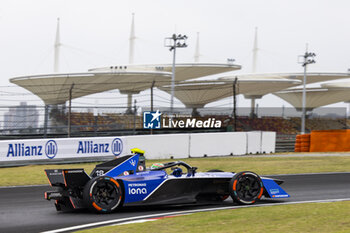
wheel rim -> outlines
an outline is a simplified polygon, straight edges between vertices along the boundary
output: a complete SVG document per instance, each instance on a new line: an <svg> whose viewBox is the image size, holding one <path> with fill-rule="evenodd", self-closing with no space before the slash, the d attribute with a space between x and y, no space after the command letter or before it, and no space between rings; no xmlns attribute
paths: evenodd
<svg viewBox="0 0 350 233"><path fill-rule="evenodd" d="M237 195L239 198L240 199L246 201L252 201L256 199L260 193L261 190L260 183L259 179L255 176L251 175L244 175L238 179L236 189Z"/></svg>
<svg viewBox="0 0 350 233"><path fill-rule="evenodd" d="M115 206L119 203L120 199L120 192L116 186L111 182L108 180L99 180L101 181L97 182L93 188L92 192L92 196L95 203L100 207L104 209L107 208L111 208Z"/></svg>

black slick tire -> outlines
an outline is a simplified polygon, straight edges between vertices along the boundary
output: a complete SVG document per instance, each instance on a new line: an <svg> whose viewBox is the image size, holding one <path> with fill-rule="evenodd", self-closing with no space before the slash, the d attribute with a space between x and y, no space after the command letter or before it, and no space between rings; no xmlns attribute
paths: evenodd
<svg viewBox="0 0 350 233"><path fill-rule="evenodd" d="M230 194L234 202L240 204L248 205L253 204L258 200L260 199L262 195L264 190L262 182L260 177L256 174L252 172L248 171L243 171L245 172L240 172L234 175L230 182L229 187Z"/></svg>
<svg viewBox="0 0 350 233"><path fill-rule="evenodd" d="M117 181L110 177L104 176L96 177L90 180L85 186L83 192L83 199L86 206L91 210L98 213L109 213L115 210L122 205L123 197L123 193L121 184Z"/></svg>

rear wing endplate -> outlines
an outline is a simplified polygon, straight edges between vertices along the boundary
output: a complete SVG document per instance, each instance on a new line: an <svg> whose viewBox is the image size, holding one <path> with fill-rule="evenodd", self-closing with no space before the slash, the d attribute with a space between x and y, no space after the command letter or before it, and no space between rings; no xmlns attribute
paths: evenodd
<svg viewBox="0 0 350 233"><path fill-rule="evenodd" d="M85 185L91 178L84 170L85 169L46 169L45 172L49 180L49 182L51 186L70 187L81 187Z"/></svg>

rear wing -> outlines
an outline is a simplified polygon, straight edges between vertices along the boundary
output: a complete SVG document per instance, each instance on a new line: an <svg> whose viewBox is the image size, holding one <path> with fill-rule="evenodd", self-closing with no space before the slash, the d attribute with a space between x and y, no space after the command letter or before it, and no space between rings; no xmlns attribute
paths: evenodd
<svg viewBox="0 0 350 233"><path fill-rule="evenodd" d="M91 178L84 170L85 169L46 169L45 172L48 178L49 182L51 186L66 187L81 187L85 185Z"/></svg>
<svg viewBox="0 0 350 233"><path fill-rule="evenodd" d="M133 174L137 172L144 171L146 170L144 151L135 148L132 149L133 155L129 155L117 158L113 160L99 164L96 166L89 176L83 169L46 169L45 172L48 178L49 182L51 186L66 187L83 187L90 180L94 177L107 175L113 177L123 175L124 172L128 172L128 174Z"/></svg>

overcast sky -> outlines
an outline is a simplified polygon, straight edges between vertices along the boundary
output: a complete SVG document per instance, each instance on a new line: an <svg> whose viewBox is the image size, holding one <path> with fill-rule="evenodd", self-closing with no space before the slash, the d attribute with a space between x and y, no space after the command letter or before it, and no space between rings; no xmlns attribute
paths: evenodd
<svg viewBox="0 0 350 233"><path fill-rule="evenodd" d="M53 72L54 43L58 16L60 21L62 47L60 65L60 72L83 72L90 68L128 63L128 50L132 13L135 13L135 26L136 36L135 63L170 63L172 59L171 53L164 46L164 38L175 32L188 35L188 47L177 51L177 62L193 62L197 33L200 32L200 61L225 63L228 58L234 58L243 68L239 73L249 73L252 69L252 52L255 27L258 27L258 43L259 47L257 72L303 72L302 67L297 62L297 57L305 52L305 44L309 43L309 51L317 53L316 64L310 65L310 71L345 72L350 68L350 13L350 2L345 0L247 0L243 1L233 0L179 0L175 1L161 0L130 0L126 1L104 0L93 1L89 0L0 0L0 86L12 85L8 80L12 77ZM269 106L269 97L257 102L262 106ZM276 104L280 106L283 101L274 99Z"/></svg>

